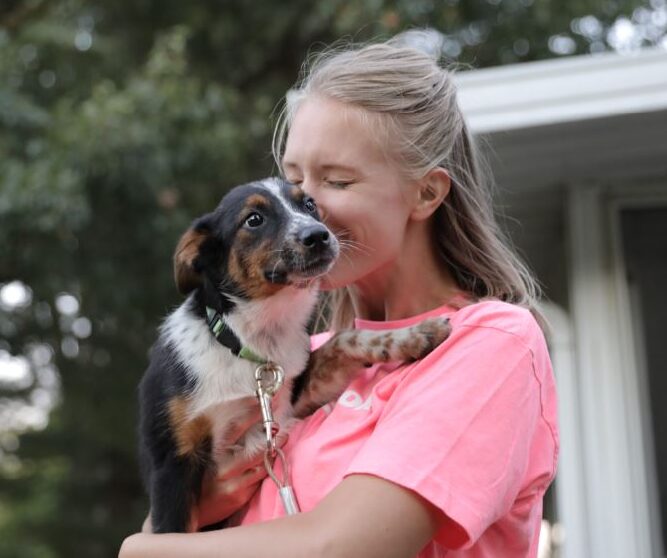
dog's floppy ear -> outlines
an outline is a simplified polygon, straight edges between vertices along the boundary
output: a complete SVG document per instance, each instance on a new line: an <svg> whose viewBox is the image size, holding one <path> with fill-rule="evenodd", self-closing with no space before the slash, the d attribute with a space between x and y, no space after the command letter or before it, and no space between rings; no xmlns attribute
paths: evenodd
<svg viewBox="0 0 667 558"><path fill-rule="evenodd" d="M183 234L178 243L173 257L175 282L180 293L186 295L199 286L202 282L200 271L197 265L197 261L202 243L208 238L211 232L208 215L199 219Z"/></svg>

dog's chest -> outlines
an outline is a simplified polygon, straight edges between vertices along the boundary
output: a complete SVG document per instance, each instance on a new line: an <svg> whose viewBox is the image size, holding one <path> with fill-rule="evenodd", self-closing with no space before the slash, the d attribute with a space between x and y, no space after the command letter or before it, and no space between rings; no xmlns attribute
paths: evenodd
<svg viewBox="0 0 667 558"><path fill-rule="evenodd" d="M195 316L183 305L168 317L162 329L162 334L180 362L184 365L191 390L188 394L188 414L193 418L212 405L242 397L253 396L256 388L255 373L258 364L235 356L225 347L219 344L210 333L205 322ZM287 381L283 391L290 389L292 379L302 371L308 358L308 338L298 334L286 335L279 344L273 340L259 338L256 345L269 358L283 367ZM280 397L281 401L289 407L289 397Z"/></svg>

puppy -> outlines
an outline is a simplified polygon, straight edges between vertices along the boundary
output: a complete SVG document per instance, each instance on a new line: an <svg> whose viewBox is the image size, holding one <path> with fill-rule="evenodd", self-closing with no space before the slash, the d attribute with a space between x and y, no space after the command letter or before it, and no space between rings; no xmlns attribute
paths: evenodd
<svg viewBox="0 0 667 558"><path fill-rule="evenodd" d="M263 451L267 442L260 423L238 440L238 426L243 420L233 400L255 395L256 385L254 374L259 362L272 361L284 369L285 383L273 398L274 418L284 429L293 418L305 415L337 397L363 365L377 362L414 360L423 357L449 335L449 321L437 318L403 330L376 332L355 330L340 332L311 355L307 326L317 301L317 279L332 267L340 251L337 239L320 220L315 202L299 188L279 179L271 178L236 187L223 198L216 210L196 220L179 241L174 258L175 281L180 291L188 297L164 322L151 352L150 363L140 384L140 455L143 476L151 502L151 517L154 533L183 532L193 527L189 511L197 503L204 474L215 462L214 456L239 443L248 457Z"/></svg>

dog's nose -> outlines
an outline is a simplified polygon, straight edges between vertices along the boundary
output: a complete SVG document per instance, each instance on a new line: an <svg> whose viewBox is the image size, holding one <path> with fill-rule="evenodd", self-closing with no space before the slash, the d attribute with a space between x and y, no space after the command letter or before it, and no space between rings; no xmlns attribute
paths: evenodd
<svg viewBox="0 0 667 558"><path fill-rule="evenodd" d="M299 232L298 236L299 240L305 247L310 249L321 248L328 245L330 236L329 232L323 225L314 225L306 227Z"/></svg>

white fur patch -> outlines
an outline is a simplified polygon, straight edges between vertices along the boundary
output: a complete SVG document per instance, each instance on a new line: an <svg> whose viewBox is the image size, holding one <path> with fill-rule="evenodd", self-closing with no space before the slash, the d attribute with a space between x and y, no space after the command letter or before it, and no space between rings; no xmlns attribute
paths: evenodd
<svg viewBox="0 0 667 558"><path fill-rule="evenodd" d="M291 407L289 403L292 381L306 366L310 349L309 337L306 330L306 325L317 299L317 291L313 289L298 289L294 287L286 287L276 294L260 301L235 300L236 306L233 312L223 318L243 343L257 354L282 366L285 372L286 383L274 398L274 415L279 424L286 428L291 416ZM255 386L254 374L258 364L234 356L229 350L214 339L205 321L189 311L191 296L167 318L161 328L162 335L174 350L196 388L188 396L188 414L193 418L212 405L234 399L255 395ZM244 444L249 455L255 453L264 447L263 433L260 427L249 432Z"/></svg>
<svg viewBox="0 0 667 558"><path fill-rule="evenodd" d="M290 200L285 197L285 193L280 183L277 179L269 179L261 182L281 203L289 217L289 227L287 233L288 236L294 236L305 226L321 223L312 216L297 210L292 207Z"/></svg>

